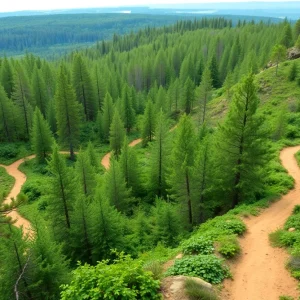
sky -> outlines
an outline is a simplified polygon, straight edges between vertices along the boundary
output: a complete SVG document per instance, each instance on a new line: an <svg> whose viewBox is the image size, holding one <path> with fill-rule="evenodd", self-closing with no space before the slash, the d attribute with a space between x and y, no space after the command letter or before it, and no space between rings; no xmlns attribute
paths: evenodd
<svg viewBox="0 0 300 300"><path fill-rule="evenodd" d="M225 2L250 2L246 0L214 0L210 1L206 0L111 0L109 1L97 0L37 0L1 0L0 12L9 12L25 10L51 10L55 9L76 8L103 7L122 6L137 5L141 6L142 5L169 4L188 3L209 3L213 2L218 3ZM285 2L287 1L273 0L252 0L251 2L263 1L264 2ZM289 2L295 2L300 0L289 0Z"/></svg>

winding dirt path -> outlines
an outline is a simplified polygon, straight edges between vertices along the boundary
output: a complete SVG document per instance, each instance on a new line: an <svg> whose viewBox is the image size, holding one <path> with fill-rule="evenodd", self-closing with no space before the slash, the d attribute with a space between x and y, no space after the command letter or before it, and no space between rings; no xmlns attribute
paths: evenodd
<svg viewBox="0 0 300 300"><path fill-rule="evenodd" d="M283 226L284 222L290 216L295 205L300 203L300 170L295 159L294 154L300 150L300 146L286 148L280 152L280 157L282 164L287 170L290 175L295 179L295 187L285 196L265 210L258 216L245 219L248 230L244 237L240 239L242 250L242 255L232 266L232 271L234 280L225 280L224 287L221 297L222 300L278 300L280 295L288 295L297 298L300 294L297 290L297 281L291 277L289 272L285 268L285 264L288 258L288 254L284 249L274 248L269 244L268 234Z"/></svg>

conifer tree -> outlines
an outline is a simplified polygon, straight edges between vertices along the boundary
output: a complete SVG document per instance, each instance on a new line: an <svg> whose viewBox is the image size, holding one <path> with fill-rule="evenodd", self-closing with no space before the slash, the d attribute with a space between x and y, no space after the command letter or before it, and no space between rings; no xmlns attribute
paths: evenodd
<svg viewBox="0 0 300 300"><path fill-rule="evenodd" d="M100 162L100 161L95 150L95 148L92 142L90 140L89 142L86 151L87 154L89 159L89 163L90 163L92 167L94 167L96 171L99 170Z"/></svg>
<svg viewBox="0 0 300 300"><path fill-rule="evenodd" d="M0 140L4 140L10 142L14 141L17 136L18 132L16 132L15 127L18 124L15 124L15 120L14 116L15 112L15 108L11 100L8 98L6 93L1 84L0 87Z"/></svg>
<svg viewBox="0 0 300 300"><path fill-rule="evenodd" d="M225 90L226 94L228 100L231 100L232 93L231 90L234 84L234 80L233 75L230 71L226 77L226 78L224 82L223 86Z"/></svg>
<svg viewBox="0 0 300 300"><path fill-rule="evenodd" d="M41 112L43 116L46 116L46 112L48 104L48 94L44 80L41 71L35 67L32 80L32 102L38 107Z"/></svg>
<svg viewBox="0 0 300 300"><path fill-rule="evenodd" d="M286 46L280 45L275 45L273 48L271 56L272 59L275 60L276 64L276 77L278 74L278 67L280 62L285 59L287 51L285 47Z"/></svg>
<svg viewBox="0 0 300 300"><path fill-rule="evenodd" d="M58 242L68 242L70 235L70 230L72 222L71 216L75 199L76 199L76 189L71 170L66 166L66 162L64 157L60 154L59 154L57 145L54 145L52 154L51 158L48 162L48 169L52 175L49 180L48 203L48 207L49 217L53 227L54 235Z"/></svg>
<svg viewBox="0 0 300 300"><path fill-rule="evenodd" d="M32 112L32 107L29 101L31 97L30 92L30 88L29 84L28 79L22 67L18 61L15 66L14 81L14 85L13 89L12 98L17 106L20 107L21 113L22 122L24 123L26 140L27 139L29 139L30 135L31 122Z"/></svg>
<svg viewBox="0 0 300 300"><path fill-rule="evenodd" d="M155 133L155 140L151 146L150 153L150 166L148 183L149 189L152 195L157 195L160 197L166 197L167 184L166 180L168 164L168 160L170 152L168 138L169 134L168 129L168 122L165 116L162 111L158 114Z"/></svg>
<svg viewBox="0 0 300 300"><path fill-rule="evenodd" d="M87 121L92 121L96 119L97 109L97 105L94 91L91 78L86 65L81 55L77 53L74 58L73 65L72 80L77 99L83 105L84 111L85 116Z"/></svg>
<svg viewBox="0 0 300 300"><path fill-rule="evenodd" d="M128 134L134 125L135 121L135 111L133 107L132 100L132 95L131 91L127 85L125 85L123 89L122 96L122 119L124 120L124 124Z"/></svg>
<svg viewBox="0 0 300 300"><path fill-rule="evenodd" d="M156 59L154 65L154 77L156 80L158 85L161 86L165 87L167 83L168 77L168 64L165 51L162 49L160 49L156 57Z"/></svg>
<svg viewBox="0 0 300 300"><path fill-rule="evenodd" d="M96 88L96 102L98 106L98 110L102 111L103 110L103 106L105 95L105 84L104 80L103 75L101 76L99 68L100 67L96 64L95 68L94 69L94 84Z"/></svg>
<svg viewBox="0 0 300 300"><path fill-rule="evenodd" d="M291 26L287 21L285 27L284 25L283 35L281 40L281 44L287 48L288 48L294 45L292 30Z"/></svg>
<svg viewBox="0 0 300 300"><path fill-rule="evenodd" d="M45 119L44 118L37 106L36 108L33 117L33 124L31 134L31 141L32 147L36 156L36 159L37 163L44 163L48 152L51 152L52 142L53 144L53 138L49 125Z"/></svg>
<svg viewBox="0 0 300 300"><path fill-rule="evenodd" d="M174 142L171 160L170 169L169 181L171 196L177 201L182 204L183 211L186 212L186 218L190 226L194 223L193 218L193 213L192 206L193 208L194 188L192 182L192 174L194 166L195 142L195 132L191 118L184 114L180 119L178 126L176 130L176 137Z"/></svg>
<svg viewBox="0 0 300 300"><path fill-rule="evenodd" d="M188 78L185 83L184 88L183 104L183 108L186 114L190 114L193 108L193 106L195 98L195 87L193 82L188 76Z"/></svg>
<svg viewBox="0 0 300 300"><path fill-rule="evenodd" d="M207 105L210 100L212 92L212 82L210 70L207 67L202 75L202 79L199 87L197 90L197 95L199 103L199 125L203 125L205 123L206 119L207 109Z"/></svg>
<svg viewBox="0 0 300 300"><path fill-rule="evenodd" d="M182 90L180 82L178 78L176 78L170 85L167 95L168 101L168 107L169 107L167 111L170 114L174 112L176 113L178 112L180 103L182 95Z"/></svg>
<svg viewBox="0 0 300 300"><path fill-rule="evenodd" d="M149 99L147 102L145 110L143 117L142 128L142 140L143 146L145 146L150 142L153 140L155 128L155 112L153 102Z"/></svg>
<svg viewBox="0 0 300 300"><path fill-rule="evenodd" d="M92 225L91 229L92 247L93 262L95 262L112 257L111 250L115 249L120 251L123 250L124 245L124 241L122 224L123 222L122 217L118 211L111 205L109 203L108 199L104 195L102 190L98 189L96 193L96 197L94 202L92 203L91 212L91 219Z"/></svg>
<svg viewBox="0 0 300 300"><path fill-rule="evenodd" d="M166 111L167 103L166 91L165 90L162 86L160 86L156 95L155 100L155 111L158 112L162 109L164 113Z"/></svg>
<svg viewBox="0 0 300 300"><path fill-rule="evenodd" d="M108 141L109 139L109 133L111 124L113 119L114 113L114 109L113 102L112 98L109 93L107 93L104 100L103 109L103 136L105 141Z"/></svg>
<svg viewBox="0 0 300 300"><path fill-rule="evenodd" d="M109 137L110 142L110 146L116 157L118 157L121 153L122 144L125 136L125 132L124 125L117 109L115 109L114 115L110 128L110 139Z"/></svg>
<svg viewBox="0 0 300 300"><path fill-rule="evenodd" d="M130 212L132 201L131 195L131 190L126 187L126 182L121 169L119 162L113 157L110 162L110 167L105 176L104 189L105 196L109 200L110 204L114 206L118 211L126 213Z"/></svg>
<svg viewBox="0 0 300 300"><path fill-rule="evenodd" d="M219 130L219 139L218 146L220 158L218 162L221 182L222 192L230 203L231 207L234 207L242 201L242 199L246 200L249 195L252 195L261 188L263 174L261 173L266 162L266 143L262 126L263 122L262 118L258 117L256 112L258 104L257 90L253 74L250 74L242 80L234 94L231 107L226 120Z"/></svg>
<svg viewBox="0 0 300 300"><path fill-rule="evenodd" d="M138 162L135 150L134 148L129 146L128 142L127 137L125 137L122 148L121 153L120 160L120 164L121 170L125 179L127 187L132 189L132 191L133 195L138 196L141 191L140 176L138 165Z"/></svg>
<svg viewBox="0 0 300 300"><path fill-rule="evenodd" d="M61 144L68 147L70 151L70 156L73 161L75 156L74 149L77 145L79 141L80 128L81 114L81 108L80 104L76 100L75 94L72 86L68 82L67 75L65 69L62 65L60 68L55 96L55 104L56 114L58 133L59 139Z"/></svg>
<svg viewBox="0 0 300 300"><path fill-rule="evenodd" d="M221 86L220 82L220 78L218 66L217 60L215 55L214 55L211 60L209 68L210 70L211 75L212 83L213 88L219 88Z"/></svg>
<svg viewBox="0 0 300 300"><path fill-rule="evenodd" d="M295 80L297 77L297 66L296 62L293 62L293 63L290 68L289 76L289 80L291 81L295 81Z"/></svg>
<svg viewBox="0 0 300 300"><path fill-rule="evenodd" d="M14 87L14 75L13 70L9 61L9 60L5 57L1 65L1 74L0 81L8 97L11 98L12 96L13 91Z"/></svg>

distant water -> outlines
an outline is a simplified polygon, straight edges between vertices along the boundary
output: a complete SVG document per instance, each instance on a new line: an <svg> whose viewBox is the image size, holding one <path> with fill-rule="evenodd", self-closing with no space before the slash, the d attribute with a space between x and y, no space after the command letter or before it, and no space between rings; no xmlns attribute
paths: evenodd
<svg viewBox="0 0 300 300"><path fill-rule="evenodd" d="M132 12L131 10L124 10L122 11L118 11L115 13L129 14L133 13Z"/></svg>
<svg viewBox="0 0 300 300"><path fill-rule="evenodd" d="M186 11L182 10L184 11L176 11L177 14L213 14L219 11L216 10L205 10L197 11L199 10L191 11Z"/></svg>

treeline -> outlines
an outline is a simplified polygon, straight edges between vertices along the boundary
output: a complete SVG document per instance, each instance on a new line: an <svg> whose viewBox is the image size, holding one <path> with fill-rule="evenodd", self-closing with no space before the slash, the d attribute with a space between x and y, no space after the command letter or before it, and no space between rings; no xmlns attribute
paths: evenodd
<svg viewBox="0 0 300 300"><path fill-rule="evenodd" d="M51 63L29 54L19 60L3 58L1 62L0 93L0 134L2 142L30 141L35 154L39 172L48 178L39 191L45 196L38 218L32 220L35 239L22 239L20 232L12 227L10 220L1 214L1 234L4 242L0 244L0 282L0 293L6 299L12 298L17 287L22 299L59 299L60 285L70 280L70 268L74 268L77 261L94 265L102 259L115 258L117 252L123 251L135 257L159 244L176 247L182 237L207 219L225 212L243 202L253 202L268 195L268 188L281 180L270 176L277 166L269 163L269 135L264 125L264 118L258 114L257 87L253 73L265 66L276 43L286 47L294 44L299 34L288 22L277 24L242 24L235 28L228 26L222 29L208 28L199 29L187 28L178 32L167 28L158 34L153 30L144 31L150 40L128 51L123 43L130 38L121 38L106 44L110 48L105 55L96 48L73 54L60 61ZM224 91L230 108L228 115L218 128L213 128L207 110L213 95ZM113 153L109 169L103 175L94 146L109 144ZM128 146L128 138L132 132L140 134L146 151L146 159L140 159L135 149ZM67 161L58 149L68 150L71 160ZM1 211L7 211L10 207L1 207ZM241 82L233 89L235 82ZM177 128L171 127L176 122Z"/></svg>

